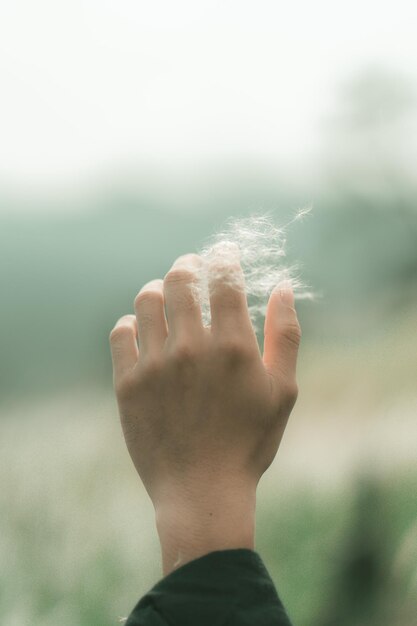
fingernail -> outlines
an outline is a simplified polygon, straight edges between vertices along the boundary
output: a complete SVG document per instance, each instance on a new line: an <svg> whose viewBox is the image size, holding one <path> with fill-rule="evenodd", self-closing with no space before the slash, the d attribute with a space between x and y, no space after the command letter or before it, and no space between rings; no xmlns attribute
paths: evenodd
<svg viewBox="0 0 417 626"><path fill-rule="evenodd" d="M291 282L287 279L286 279L281 282L277 288L280 294L281 300L286 304L293 306L294 304L294 295L292 286Z"/></svg>

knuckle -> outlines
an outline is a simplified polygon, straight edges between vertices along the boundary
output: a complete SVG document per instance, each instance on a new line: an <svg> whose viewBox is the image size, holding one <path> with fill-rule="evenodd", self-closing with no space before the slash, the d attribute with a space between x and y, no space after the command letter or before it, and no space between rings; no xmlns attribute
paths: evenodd
<svg viewBox="0 0 417 626"><path fill-rule="evenodd" d="M155 303L164 299L161 293L157 291L149 289L145 289L140 291L135 298L134 302L134 306L135 310L139 310L146 306L150 303Z"/></svg>
<svg viewBox="0 0 417 626"><path fill-rule="evenodd" d="M172 358L175 363L183 364L188 363L195 361L197 354L196 349L189 343L183 342L176 345L173 349L172 354Z"/></svg>
<svg viewBox="0 0 417 626"><path fill-rule="evenodd" d="M125 375L117 378L114 382L114 387L116 395L119 399L124 399L129 397L133 391L135 386L135 382L131 375Z"/></svg>
<svg viewBox="0 0 417 626"><path fill-rule="evenodd" d="M155 320L153 315L151 313L141 312L138 321L139 332L142 333L147 331L153 328L155 324Z"/></svg>
<svg viewBox="0 0 417 626"><path fill-rule="evenodd" d="M173 268L165 275L164 280L164 285L175 285L181 283L186 283L194 281L194 273L187 269L181 268Z"/></svg>
<svg viewBox="0 0 417 626"><path fill-rule="evenodd" d="M196 309L197 301L196 294L192 291L187 289L175 295L175 303L178 308L190 312Z"/></svg>
<svg viewBox="0 0 417 626"><path fill-rule="evenodd" d="M145 378L151 378L163 371L163 360L159 357L154 355L150 355L145 357L143 361L142 368L142 373Z"/></svg>
<svg viewBox="0 0 417 626"><path fill-rule="evenodd" d="M234 275L230 275L228 276L211 276L209 286L210 295L215 299L216 307L222 310L240 310L244 304L245 292L243 284L238 281Z"/></svg>
<svg viewBox="0 0 417 626"><path fill-rule="evenodd" d="M296 321L289 324L287 324L284 330L283 335L288 343L294 346L298 347L300 343L301 337L301 329L299 323Z"/></svg>
<svg viewBox="0 0 417 626"><path fill-rule="evenodd" d="M219 346L222 357L226 359L229 362L243 362L247 360L252 355L243 341L238 337L234 338L232 337L228 337L220 342L220 346Z"/></svg>
<svg viewBox="0 0 417 626"><path fill-rule="evenodd" d="M295 403L298 397L299 391L298 385L296 381L292 381L292 382L287 384L287 395L290 400Z"/></svg>
<svg viewBox="0 0 417 626"><path fill-rule="evenodd" d="M117 343L123 338L127 335L125 334L130 331L129 327L126 326L120 323L118 323L111 331L109 335L109 339L110 343Z"/></svg>
<svg viewBox="0 0 417 626"><path fill-rule="evenodd" d="M299 390L297 382L294 380L289 380L282 384L282 388L283 394L285 398L285 404L290 411L295 404L298 397Z"/></svg>

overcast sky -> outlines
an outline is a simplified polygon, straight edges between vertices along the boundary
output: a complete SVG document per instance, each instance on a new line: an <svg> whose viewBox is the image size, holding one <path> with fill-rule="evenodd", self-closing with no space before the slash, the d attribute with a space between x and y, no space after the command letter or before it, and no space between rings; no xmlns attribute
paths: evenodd
<svg viewBox="0 0 417 626"><path fill-rule="evenodd" d="M245 156L268 159L307 157L318 141L320 118L334 106L335 84L354 72L371 64L404 71L412 80L417 72L416 2L412 1L383 2L355 0L345 3L324 0L291 2L264 0L67 0L11 0L0 3L0 185L54 185L69 182L124 163L139 162L163 166Z"/></svg>

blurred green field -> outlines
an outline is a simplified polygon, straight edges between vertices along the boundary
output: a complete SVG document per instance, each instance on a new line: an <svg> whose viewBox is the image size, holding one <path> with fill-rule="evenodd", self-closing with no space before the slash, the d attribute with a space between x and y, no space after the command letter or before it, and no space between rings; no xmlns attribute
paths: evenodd
<svg viewBox="0 0 417 626"><path fill-rule="evenodd" d="M416 504L417 468L415 452L417 404L411 362L417 348L416 336L409 332L414 325L406 315L399 324L396 334L370 340L350 352L338 347L303 344L299 369L300 395L276 460L262 480L258 491L257 547L296 626L397 624L414 626L417 607L417 515ZM116 624L119 617L127 615L137 601L161 576L159 549L151 505L126 452L112 393L99 388L52 394L42 400L21 400L3 410L0 464L2 487L0 494L1 537L0 542L1 611L4 624L43 626L55 624L88 626ZM390 356L392 366L380 367ZM404 369L395 369L404 356ZM394 377L390 388L384 378Z"/></svg>
<svg viewBox="0 0 417 626"><path fill-rule="evenodd" d="M160 558L152 508L125 451L114 402L108 395L59 395L40 405L27 404L9 412L2 423L0 515L1 521L0 560L1 595L0 602L3 624L46 626L54 624L89 626L115 624L161 576ZM377 430L366 438L370 452L368 464L356 469L355 448L344 436L345 460L339 467L338 452L329 446L325 468L307 422L313 415L303 415L300 407L293 416L294 429L285 436L280 453L258 489L257 548L268 567L295 625L330 624L397 624L413 626L417 607L417 520L415 498L417 479L417 464L401 457L401 438L393 433L386 442ZM389 447L395 460L388 469L371 454L373 448ZM314 436L319 440L328 436L326 419L316 419Z"/></svg>

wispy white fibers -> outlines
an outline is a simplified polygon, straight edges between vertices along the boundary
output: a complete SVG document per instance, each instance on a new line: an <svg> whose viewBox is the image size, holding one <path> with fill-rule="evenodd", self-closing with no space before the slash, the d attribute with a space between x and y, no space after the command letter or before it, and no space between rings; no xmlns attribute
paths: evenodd
<svg viewBox="0 0 417 626"><path fill-rule="evenodd" d="M208 239L206 244L198 253L203 260L195 287L195 294L201 305L204 324L210 325L209 293L219 281L225 282L236 288L245 288L248 299L248 304L251 320L256 332L260 331L260 321L264 319L267 303L272 289L285 281L290 281L296 298L313 298L312 294L301 280L297 264L288 265L286 261L286 238L288 227L300 220L311 211L311 206L298 211L290 221L281 226L274 223L274 219L271 212L253 214L248 217L229 218L223 230L216 233ZM243 272L243 277L233 266L233 261L239 259Z"/></svg>

